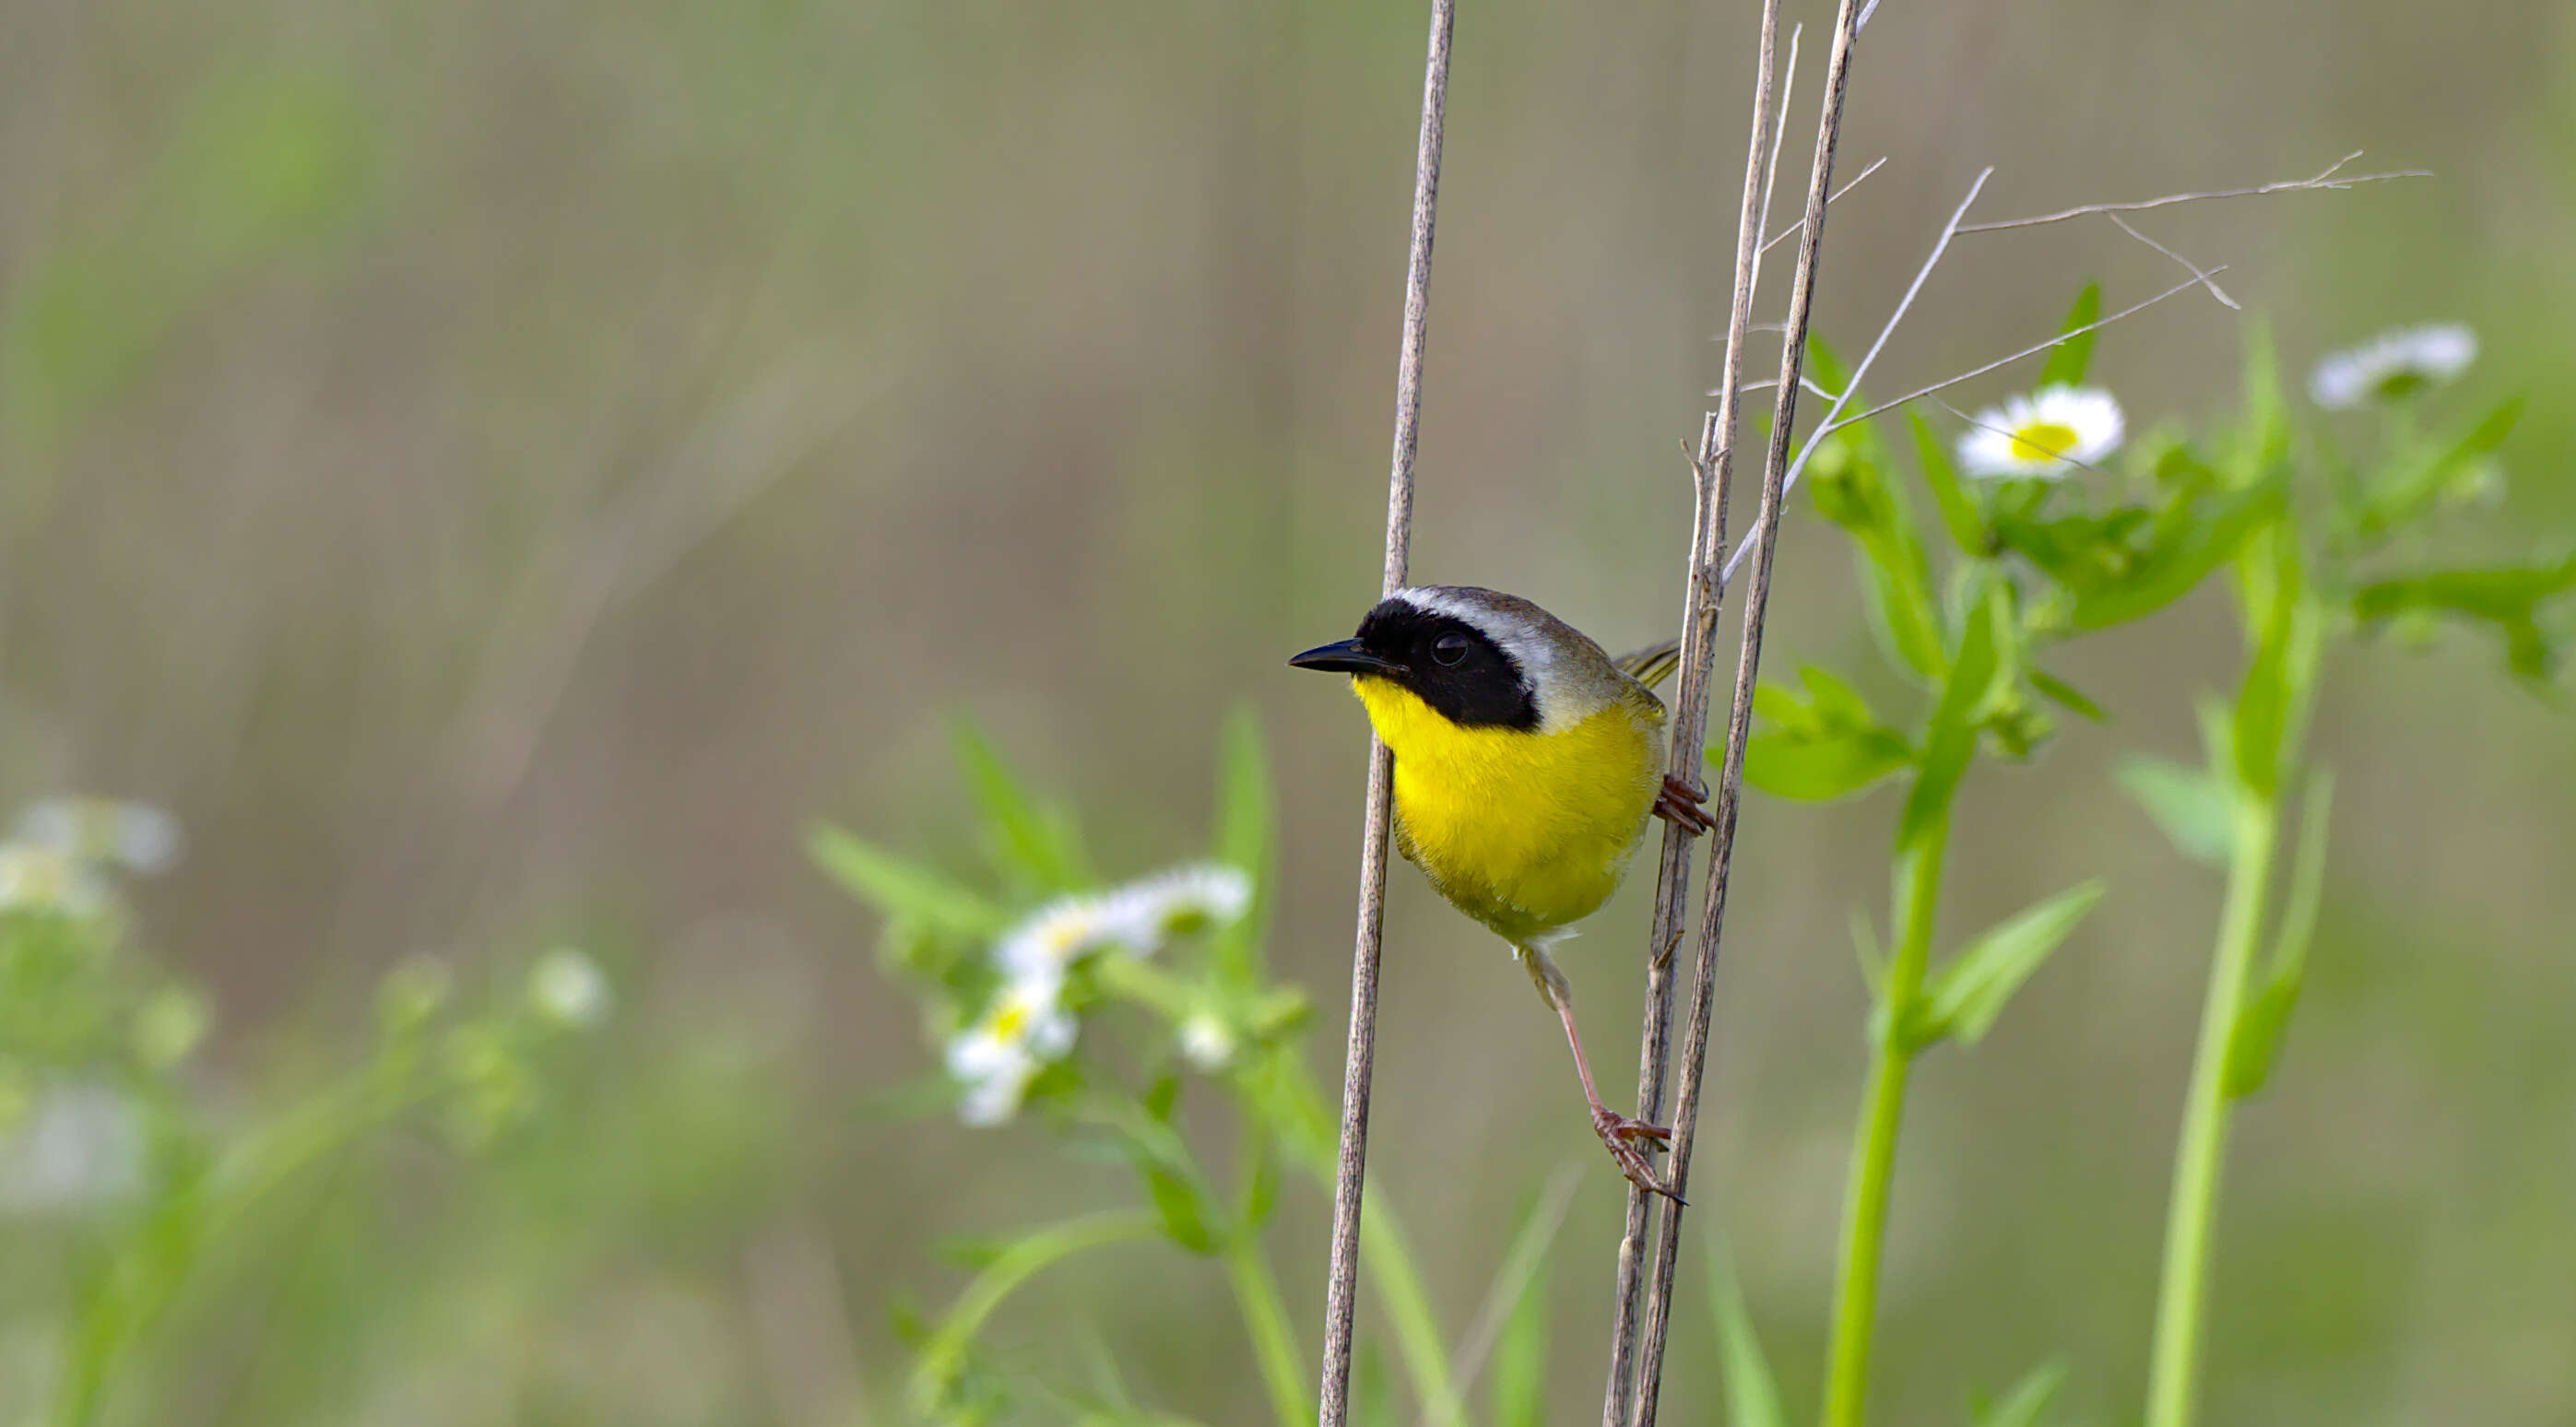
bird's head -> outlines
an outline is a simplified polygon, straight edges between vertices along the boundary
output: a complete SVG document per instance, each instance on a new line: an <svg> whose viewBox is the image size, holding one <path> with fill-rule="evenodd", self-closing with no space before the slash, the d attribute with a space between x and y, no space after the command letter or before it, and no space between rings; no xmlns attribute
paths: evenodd
<svg viewBox="0 0 2576 1427"><path fill-rule="evenodd" d="M1292 667L1351 674L1366 695L1372 682L1399 687L1448 721L1461 726L1535 731L1542 725L1541 683L1552 661L1543 640L1552 621L1522 600L1468 587L1429 587L1398 590L1369 611L1353 637L1305 651L1287 661Z"/></svg>

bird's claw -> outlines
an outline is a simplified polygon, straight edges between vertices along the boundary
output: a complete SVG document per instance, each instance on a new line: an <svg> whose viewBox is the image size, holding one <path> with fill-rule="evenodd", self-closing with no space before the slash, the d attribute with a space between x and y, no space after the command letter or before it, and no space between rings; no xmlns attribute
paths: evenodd
<svg viewBox="0 0 2576 1427"><path fill-rule="evenodd" d="M1657 1176L1646 1157L1648 1152L1663 1148L1671 1140L1671 1130L1596 1106L1593 1112L1593 1127L1625 1178L1640 1191L1661 1195L1679 1204L1686 1202Z"/></svg>
<svg viewBox="0 0 2576 1427"><path fill-rule="evenodd" d="M1677 777L1668 774L1663 779L1653 809L1654 814L1667 820L1687 834L1696 836L1710 831L1714 824L1704 807L1705 795Z"/></svg>

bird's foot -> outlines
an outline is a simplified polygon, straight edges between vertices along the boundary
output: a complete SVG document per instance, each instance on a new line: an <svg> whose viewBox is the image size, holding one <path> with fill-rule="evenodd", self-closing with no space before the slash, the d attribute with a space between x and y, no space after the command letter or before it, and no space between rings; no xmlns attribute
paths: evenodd
<svg viewBox="0 0 2576 1427"><path fill-rule="evenodd" d="M1593 1126L1625 1178L1640 1190L1670 1198L1677 1204L1686 1202L1657 1177L1646 1156L1670 1143L1671 1130L1597 1106L1592 1111Z"/></svg>
<svg viewBox="0 0 2576 1427"><path fill-rule="evenodd" d="M1696 836L1708 832L1715 825L1704 807L1705 795L1677 777L1665 775L1652 810L1654 814L1667 820L1687 834Z"/></svg>

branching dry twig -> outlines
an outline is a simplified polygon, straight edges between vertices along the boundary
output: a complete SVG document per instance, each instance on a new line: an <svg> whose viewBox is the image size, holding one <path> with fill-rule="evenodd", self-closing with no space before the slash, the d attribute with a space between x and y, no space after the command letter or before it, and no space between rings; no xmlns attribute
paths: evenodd
<svg viewBox="0 0 2576 1427"><path fill-rule="evenodd" d="M2197 277L2214 299L2231 310L2242 310L2241 305L2221 289L2212 281L2209 273L2178 253L2140 231L2113 211L2107 211L2103 214L2109 221L2136 240L2180 265Z"/></svg>
<svg viewBox="0 0 2576 1427"><path fill-rule="evenodd" d="M1383 742L1372 736L1349 1024L1320 1389L1320 1427L1342 1427L1347 1419L1374 1036L1390 824L1392 757ZM1431 258L1455 0L1432 0L1405 293L1382 586L1382 595L1402 586L1407 574Z"/></svg>
<svg viewBox="0 0 2576 1427"><path fill-rule="evenodd" d="M1765 0L1761 13L1753 110L1737 237L1725 364L1718 409L1705 417L1693 462L1695 501L1693 536L1686 581L1679 683L1676 690L1667 766L1670 774L1697 788L1723 590L1714 562L1726 539L1726 510L1751 309L1760 274L1759 238L1767 223L1769 180L1776 151L1772 136L1784 101L1774 88L1779 0ZM1668 823L1662 839L1641 1040L1638 1100L1640 1116L1652 1120L1661 1114L1671 1010L1672 954L1682 935L1692 854L1691 837ZM1624 1427L1635 1388L1633 1365L1638 1334L1643 1255L1655 1208L1654 1197L1632 1187L1618 1257L1612 1345L1603 1407L1603 1427Z"/></svg>
<svg viewBox="0 0 2576 1427"><path fill-rule="evenodd" d="M2072 337L2110 325L2196 285L2206 287L2216 299L2233 309L2240 306L2211 280L2225 267L2201 268L2121 221L2117 215L2186 203L2300 191L2341 190L2363 183L2431 175L2427 170L2403 170L2346 175L2340 171L2361 154L2356 150L2307 179L2281 181L2245 188L2177 193L2132 202L2091 204L2029 217L1970 224L1962 220L1994 169L1981 172L1838 397L1801 446L1786 475L1785 489L1793 489L1820 443L1833 432L2055 346ZM2134 237L2188 269L2194 278L2121 312L1845 419L1841 414L1956 236L2042 226L2099 213L2108 216ZM1729 582L1754 547L1750 535L1726 559L1721 584Z"/></svg>
<svg viewBox="0 0 2576 1427"><path fill-rule="evenodd" d="M1882 167L1888 160L1882 156L1872 162L1835 192L1829 201L1829 206L1839 201ZM1760 251L1765 254L1772 248L1803 231L1804 221L1802 216L1799 221L1791 224L1774 234L1763 243ZM1779 331L1778 324L1758 324L1756 330Z"/></svg>
<svg viewBox="0 0 2576 1427"><path fill-rule="evenodd" d="M2172 194L2133 202L2090 204L2035 216L1970 225L1958 230L1965 233L1991 232L2047 225L2097 213L2136 212L2183 203L2301 191L2346 189L2357 184L2411 177L2430 177L2428 170L2403 170L2339 176L2339 170L2362 155L2358 150L2347 154L2308 179L2272 182L2254 187Z"/></svg>
<svg viewBox="0 0 2576 1427"><path fill-rule="evenodd" d="M1801 466L1816 443L1832 433L2040 353L2135 314L2201 284L2211 275L2229 270L2223 264L2102 319L2065 330L2041 342L1869 408L1857 414L1820 424L1799 456Z"/></svg>

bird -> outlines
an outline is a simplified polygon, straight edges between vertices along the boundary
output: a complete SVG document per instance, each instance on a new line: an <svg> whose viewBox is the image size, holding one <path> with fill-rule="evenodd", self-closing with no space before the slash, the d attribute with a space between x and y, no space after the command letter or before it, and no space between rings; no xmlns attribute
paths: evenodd
<svg viewBox="0 0 2576 1427"><path fill-rule="evenodd" d="M1530 600L1478 586L1422 586L1397 589L1366 613L1353 637L1296 653L1290 667L1346 675L1393 760L1393 822L1397 848L1453 907L1500 936L1562 1023L1596 1133L1632 1185L1676 1199L1646 1157L1670 1141L1670 1129L1609 1110L1596 1088L1577 1026L1569 983L1548 953L1616 890L1652 816L1661 816L1694 837L1711 827L1700 789L1663 771L1664 706L1651 688L1677 664L1677 642L1667 641L1619 658Z"/></svg>

